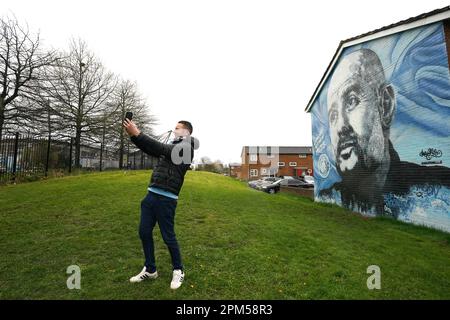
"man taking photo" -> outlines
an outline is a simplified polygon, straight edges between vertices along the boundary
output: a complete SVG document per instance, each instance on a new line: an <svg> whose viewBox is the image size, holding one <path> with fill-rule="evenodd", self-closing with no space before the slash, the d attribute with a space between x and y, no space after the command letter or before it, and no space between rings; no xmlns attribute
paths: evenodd
<svg viewBox="0 0 450 320"><path fill-rule="evenodd" d="M180 287L185 277L179 246L174 229L175 212L178 201L178 196L184 181L184 177L191 164L194 154L194 149L198 149L198 140L191 136L193 129L192 124L187 121L179 121L176 125L174 132L175 136L174 140L167 144L158 141L142 133L133 121L125 118L123 124L133 143L141 150L147 154L159 158L159 163L154 167L148 188L147 196L141 201L141 214L139 230L139 234L142 244L145 257L144 267L140 273L130 279L131 282L140 282L147 279L154 279L158 277L155 259L153 238L152 234L154 226L158 223L163 239L168 248L171 257L173 274L170 289L176 289Z"/></svg>

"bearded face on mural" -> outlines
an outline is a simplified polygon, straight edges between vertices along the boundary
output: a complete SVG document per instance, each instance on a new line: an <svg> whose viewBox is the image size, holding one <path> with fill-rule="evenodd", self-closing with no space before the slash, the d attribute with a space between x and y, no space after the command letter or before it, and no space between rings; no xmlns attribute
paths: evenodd
<svg viewBox="0 0 450 320"><path fill-rule="evenodd" d="M392 121L395 105L394 91L390 85L386 84L383 68L378 57L372 50L362 49L346 56L340 63L335 71L331 80L327 98L330 135L338 172L343 178L364 173L368 174L383 171L389 166L389 154L388 150L389 132L389 126Z"/></svg>

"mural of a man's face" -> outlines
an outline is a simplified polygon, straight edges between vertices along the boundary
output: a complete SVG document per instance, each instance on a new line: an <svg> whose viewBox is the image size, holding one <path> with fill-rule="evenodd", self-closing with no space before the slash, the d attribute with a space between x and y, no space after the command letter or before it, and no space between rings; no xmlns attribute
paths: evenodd
<svg viewBox="0 0 450 320"><path fill-rule="evenodd" d="M383 68L377 55L369 49L361 49L345 56L335 70L331 79L327 96L328 112L331 140L336 159L337 169L341 175L351 174L359 168L368 171L376 170L385 156L385 151L387 147L389 129L395 107L394 93L392 87L386 84Z"/></svg>

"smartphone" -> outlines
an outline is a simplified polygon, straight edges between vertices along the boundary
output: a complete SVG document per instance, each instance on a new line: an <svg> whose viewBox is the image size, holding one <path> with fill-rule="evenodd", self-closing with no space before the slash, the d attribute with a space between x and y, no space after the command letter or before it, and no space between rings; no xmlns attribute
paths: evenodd
<svg viewBox="0 0 450 320"><path fill-rule="evenodd" d="M133 115L133 113L131 112L126 112L125 118L129 119L131 122Z"/></svg>

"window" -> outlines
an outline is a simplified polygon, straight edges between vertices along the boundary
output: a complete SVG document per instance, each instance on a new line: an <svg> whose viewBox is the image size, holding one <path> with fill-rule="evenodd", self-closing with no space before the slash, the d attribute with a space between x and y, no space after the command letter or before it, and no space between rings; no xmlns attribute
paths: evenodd
<svg viewBox="0 0 450 320"><path fill-rule="evenodd" d="M253 162L257 162L257 154L250 154L250 161Z"/></svg>
<svg viewBox="0 0 450 320"><path fill-rule="evenodd" d="M250 176L253 177L259 176L258 175L258 169L251 169L250 172Z"/></svg>
<svg viewBox="0 0 450 320"><path fill-rule="evenodd" d="M289 162L289 166L293 166L293 167L297 166L297 162Z"/></svg>
<svg viewBox="0 0 450 320"><path fill-rule="evenodd" d="M261 170L261 174L267 174L268 172L267 173L267 168L262 168Z"/></svg>
<svg viewBox="0 0 450 320"><path fill-rule="evenodd" d="M299 158L305 158L308 156L305 154L299 154Z"/></svg>
<svg viewBox="0 0 450 320"><path fill-rule="evenodd" d="M278 162L278 166L281 167L285 166L285 162Z"/></svg>

